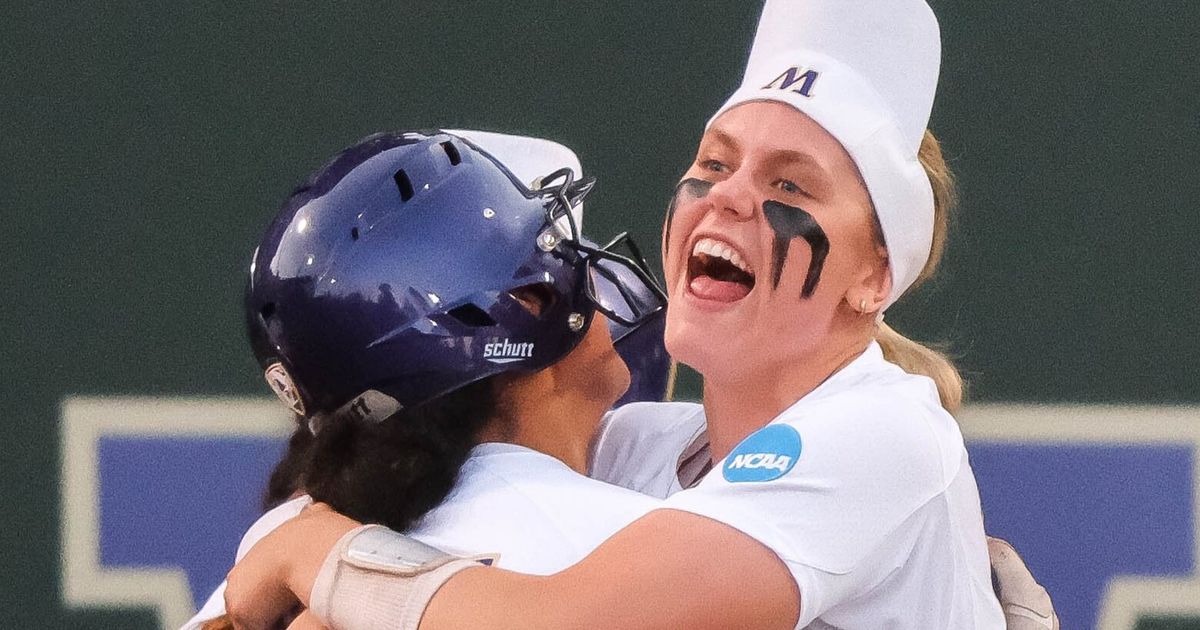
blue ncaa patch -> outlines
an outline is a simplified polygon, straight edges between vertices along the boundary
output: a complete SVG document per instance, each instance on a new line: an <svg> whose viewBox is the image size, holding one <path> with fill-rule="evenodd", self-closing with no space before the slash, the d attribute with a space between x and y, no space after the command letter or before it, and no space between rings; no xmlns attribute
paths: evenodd
<svg viewBox="0 0 1200 630"><path fill-rule="evenodd" d="M791 425L777 424L767 426L744 439L730 454L725 460L722 472L725 479L729 482L762 482L777 479L788 473L793 468L801 453L802 443L800 435Z"/></svg>

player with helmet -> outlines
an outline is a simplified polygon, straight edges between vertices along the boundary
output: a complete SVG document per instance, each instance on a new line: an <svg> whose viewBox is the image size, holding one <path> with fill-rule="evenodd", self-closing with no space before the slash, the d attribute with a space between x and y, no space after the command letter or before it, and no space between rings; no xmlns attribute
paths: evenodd
<svg viewBox="0 0 1200 630"><path fill-rule="evenodd" d="M289 489L305 492L268 512L249 532L238 555L315 499L359 518L409 532L415 538L456 552L499 554L498 565L532 573L550 574L578 560L601 541L657 504L654 499L583 477L591 440L602 414L626 391L631 376L613 346L627 339L652 350L661 333L664 297L634 246L624 236L601 248L578 237L580 202L593 183L573 179L579 163L565 147L539 139L464 131L376 134L347 149L322 168L284 204L255 253L245 300L250 343L271 387L298 416L312 437L295 449ZM641 353L641 372L650 374L635 396L661 396L666 385L665 351ZM196 627L224 612L220 588L187 627ZM537 173L538 190L526 187Z"/></svg>
<svg viewBox="0 0 1200 630"><path fill-rule="evenodd" d="M940 47L937 21L924 0L767 0L743 84L709 122L692 165L680 183L664 224L663 255L668 292L667 345L677 359L697 369L705 378L704 407L631 409L632 445L618 468L668 486L666 503L619 532L581 562L551 577L521 575L426 550L413 551L410 539L317 509L268 536L231 574L227 600L240 626L257 630L275 621L279 606L297 598L332 628L725 628L1004 628L1005 618L992 591L978 493L957 425L948 412L961 397L961 384L948 364L882 325L881 313L937 264L952 190L936 140L926 131L938 74ZM679 454L703 430L711 470L681 480ZM285 552L303 541L302 553Z"/></svg>

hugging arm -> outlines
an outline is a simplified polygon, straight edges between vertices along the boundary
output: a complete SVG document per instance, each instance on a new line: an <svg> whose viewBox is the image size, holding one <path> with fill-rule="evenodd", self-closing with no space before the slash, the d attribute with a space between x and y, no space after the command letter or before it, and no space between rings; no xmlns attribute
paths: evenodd
<svg viewBox="0 0 1200 630"><path fill-rule="evenodd" d="M621 530L580 562L556 575L540 577L481 567L459 571L437 591L421 619L420 630L460 628L515 629L533 627L559 629L618 627L627 629L756 627L769 630L793 628L799 615L800 598L794 580L782 560L756 540L724 524L689 512L658 509ZM311 592L321 566L339 538L356 524L325 509L276 532L251 553L231 577L227 602L240 628L263 629L275 618L274 608L294 597L307 605L310 597L342 597L335 585L331 593ZM395 623L398 619L370 619L375 623ZM335 630L355 630L356 626L334 626Z"/></svg>

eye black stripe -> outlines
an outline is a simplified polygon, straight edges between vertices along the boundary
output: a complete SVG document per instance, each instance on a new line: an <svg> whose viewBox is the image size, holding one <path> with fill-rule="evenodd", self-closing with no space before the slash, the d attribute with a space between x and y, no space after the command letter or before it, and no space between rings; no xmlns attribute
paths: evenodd
<svg viewBox="0 0 1200 630"><path fill-rule="evenodd" d="M802 299L810 297L818 284L825 260L829 250L829 241L823 229L809 213L799 207L791 206L775 201L765 201L762 206L764 214L775 235L773 246L773 285L776 289L780 281L783 267L789 251L791 240L797 237L803 237L808 243L812 251L812 257L801 295Z"/></svg>

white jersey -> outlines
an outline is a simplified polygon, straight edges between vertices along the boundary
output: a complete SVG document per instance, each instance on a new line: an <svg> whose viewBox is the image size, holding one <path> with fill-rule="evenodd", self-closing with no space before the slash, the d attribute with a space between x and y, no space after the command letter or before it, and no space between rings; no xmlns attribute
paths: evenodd
<svg viewBox="0 0 1200 630"><path fill-rule="evenodd" d="M269 533L300 513L302 509L311 503L309 496L298 496L266 512L252 525L239 543L235 561L239 561L249 552L250 548ZM181 630L198 630L204 622L225 614L224 597L226 583L222 582L206 601L196 615L183 626Z"/></svg>
<svg viewBox="0 0 1200 630"><path fill-rule="evenodd" d="M584 477L549 455L513 444L485 443L474 448L461 470L459 480L451 494L406 533L422 542L450 552L464 554L499 554L499 567L524 573L544 575L554 573L579 561L611 535L662 503L635 492ZM266 513L250 528L238 549L238 561L257 541L301 511L312 500L300 496ZM224 614L224 583L184 629L197 630L204 621Z"/></svg>
<svg viewBox="0 0 1200 630"><path fill-rule="evenodd" d="M636 492L584 477L550 455L512 444L488 443L476 447L462 469L460 480L448 498L406 533L427 544L449 552L462 554L499 553L498 566L522 573L544 575L555 573L581 560L611 535L662 503Z"/></svg>
<svg viewBox="0 0 1200 630"><path fill-rule="evenodd" d="M689 479L680 480L680 466L706 442L702 407L684 403L628 405L609 415L595 449L592 472L597 478L668 498L663 507L695 513L731 525L773 550L789 567L802 597L798 628L1003 629L1006 623L993 593L978 493L957 423L941 406L934 384L925 377L910 375L886 361L875 343L865 353L745 440L689 490Z"/></svg>
<svg viewBox="0 0 1200 630"><path fill-rule="evenodd" d="M709 453L704 410L700 404L683 402L641 403L625 405L605 415L593 446L588 476L657 498L664 499L699 481L701 475L684 473L691 467L694 473L708 470L694 470L696 460L702 460Z"/></svg>

